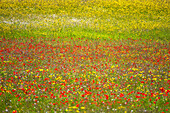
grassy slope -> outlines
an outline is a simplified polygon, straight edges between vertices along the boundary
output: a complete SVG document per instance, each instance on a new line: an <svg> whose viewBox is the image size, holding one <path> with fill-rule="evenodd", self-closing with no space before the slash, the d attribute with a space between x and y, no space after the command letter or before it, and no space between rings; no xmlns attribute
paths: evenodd
<svg viewBox="0 0 170 113"><path fill-rule="evenodd" d="M109 1L92 0L87 2L79 0L70 2L68 1L63 2L56 0L49 2L39 2L35 1L29 2L27 0L20 2L15 1L10 3L10 0L1 0L0 27L0 35L7 37L37 37L41 36L46 37L73 37L102 38L107 39L108 37L116 39L123 38L132 38L137 39L141 38L148 39L154 39L169 40L170 34L168 23L169 18L168 15L169 7L168 9L169 3L167 2L154 1L150 0L147 2L139 2L139 0L132 1L126 2L124 0L120 0L117 2L113 1ZM11 24L8 22L14 22ZM55 14L55 17L52 16Z"/></svg>

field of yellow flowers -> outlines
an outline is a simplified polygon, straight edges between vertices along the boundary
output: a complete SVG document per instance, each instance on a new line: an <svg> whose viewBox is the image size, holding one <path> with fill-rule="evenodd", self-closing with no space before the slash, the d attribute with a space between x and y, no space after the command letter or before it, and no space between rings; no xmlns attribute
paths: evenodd
<svg viewBox="0 0 170 113"><path fill-rule="evenodd" d="M0 0L0 35L8 37L37 37L41 36L46 37L58 37L56 36L65 37L77 37L84 38L82 37L91 38L106 38L110 37L115 39L122 38L131 38L135 39L137 38L158 39L162 39L164 40L170 37L169 28L169 13L170 9L168 0L106 0Z"/></svg>
<svg viewBox="0 0 170 113"><path fill-rule="evenodd" d="M168 113L170 110L170 54L169 12L169 0L80 0L0 0L0 112L19 113L35 113L39 112L46 113L105 113L134 113L138 112L145 113Z"/></svg>

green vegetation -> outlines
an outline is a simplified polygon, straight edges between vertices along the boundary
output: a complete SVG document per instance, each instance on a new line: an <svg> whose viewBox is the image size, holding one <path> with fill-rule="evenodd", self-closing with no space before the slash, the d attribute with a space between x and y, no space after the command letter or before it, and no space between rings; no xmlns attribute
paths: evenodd
<svg viewBox="0 0 170 113"><path fill-rule="evenodd" d="M165 0L149 0L145 1L135 0L120 0L116 1L108 0L105 1L101 0L89 0L85 1L81 0L66 0L62 1L58 0L34 1L21 0L20 2L17 0L2 0L0 5L1 9L0 14L0 35L7 37L37 37L41 36L49 38L50 37L56 37L60 36L65 37L73 37L80 38L84 37L91 38L111 38L116 39L123 38L121 39L130 38L137 39L142 38L144 39L169 40L170 35L169 28L169 2Z"/></svg>
<svg viewBox="0 0 170 113"><path fill-rule="evenodd" d="M139 112L154 113L168 113L170 109L170 92L169 87L170 81L169 64L170 56L170 44L169 40L170 36L169 23L169 0L0 0L0 112L25 113L35 113L39 112L46 113L76 113L113 113L135 113Z"/></svg>

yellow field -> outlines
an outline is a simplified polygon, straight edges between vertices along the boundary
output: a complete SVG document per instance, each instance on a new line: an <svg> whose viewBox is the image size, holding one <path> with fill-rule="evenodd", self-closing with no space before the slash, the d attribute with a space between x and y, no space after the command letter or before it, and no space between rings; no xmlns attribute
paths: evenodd
<svg viewBox="0 0 170 113"><path fill-rule="evenodd" d="M89 29L98 33L103 32L109 35L107 36L114 35L116 31L116 33L125 33L123 32L135 34L139 36L143 33L148 33L153 30L156 36L161 33L159 32L163 32L162 34L166 34L162 31L169 29L169 13L170 9L168 0L70 0L10 0L1 0L0 5L0 31L4 33L1 34L10 34L14 30L19 31L26 30L31 32L36 35L51 36L57 36L63 30L63 34L67 34L72 33L78 36L82 34L87 37L91 35L91 33L86 33L81 29ZM100 33L99 37L102 36Z"/></svg>

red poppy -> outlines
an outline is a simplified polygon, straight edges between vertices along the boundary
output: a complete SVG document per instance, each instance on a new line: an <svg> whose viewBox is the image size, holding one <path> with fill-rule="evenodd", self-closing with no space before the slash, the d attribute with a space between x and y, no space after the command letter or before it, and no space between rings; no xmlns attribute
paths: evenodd
<svg viewBox="0 0 170 113"><path fill-rule="evenodd" d="M123 97L125 95L122 93L121 92L120 97Z"/></svg>

